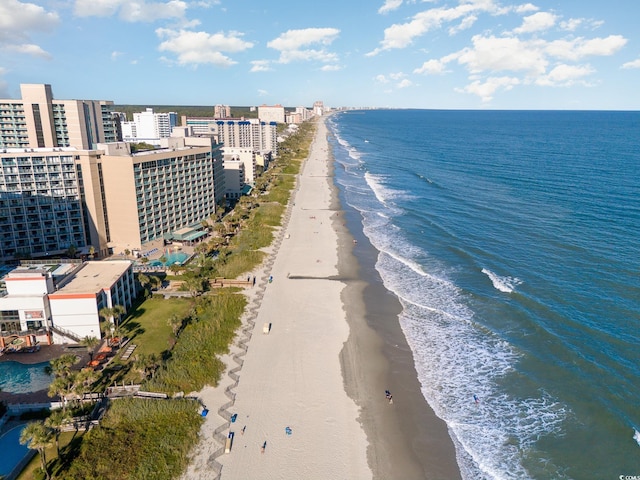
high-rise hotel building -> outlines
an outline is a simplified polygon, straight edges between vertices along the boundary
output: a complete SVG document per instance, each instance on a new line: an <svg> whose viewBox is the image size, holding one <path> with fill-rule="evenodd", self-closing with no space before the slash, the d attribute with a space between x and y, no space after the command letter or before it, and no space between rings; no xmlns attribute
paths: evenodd
<svg viewBox="0 0 640 480"><path fill-rule="evenodd" d="M213 144L213 138L179 137L167 139L167 147L132 154L129 145L123 142L100 144L93 150L81 150L70 147L61 148L7 149L0 150L0 251L0 260L60 254L73 245L76 249L92 246L96 255L142 250L145 244L157 239L169 238L175 230L195 226L215 213L216 204L224 200L225 189L221 145Z"/></svg>
<svg viewBox="0 0 640 480"><path fill-rule="evenodd" d="M131 154L130 146L122 142L115 142L115 130L110 111L112 102L94 101L53 101L49 85L21 85L22 100L0 100L0 261L24 257L37 257L60 254L71 247L88 253L91 246L96 255L143 249L145 243L170 236L173 231L196 225L213 214L217 203L223 201L225 192L221 146L211 138L181 137L165 139L165 148Z"/></svg>
<svg viewBox="0 0 640 480"><path fill-rule="evenodd" d="M44 84L21 84L21 99L0 99L0 151L5 148L37 148L74 147L84 149L94 148L96 144L117 141L118 131L115 118L112 116L113 102L100 100L57 100L53 98L51 86Z"/></svg>

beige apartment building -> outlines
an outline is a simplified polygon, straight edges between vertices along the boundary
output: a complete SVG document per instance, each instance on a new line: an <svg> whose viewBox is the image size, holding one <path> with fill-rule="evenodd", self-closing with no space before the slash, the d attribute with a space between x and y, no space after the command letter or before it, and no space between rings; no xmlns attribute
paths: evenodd
<svg viewBox="0 0 640 480"><path fill-rule="evenodd" d="M166 140L165 147L145 152L131 153L129 144L122 142L99 144L92 150L83 150L70 147L58 148L10 148L0 152L0 260L60 255L73 246L81 253L89 254L92 246L95 254L100 256L143 249L145 244L160 239L171 238L174 231L195 226L215 213L216 204L224 201L225 185L221 147L210 138L188 137L173 137Z"/></svg>
<svg viewBox="0 0 640 480"><path fill-rule="evenodd" d="M273 106L262 105L258 107L258 116L262 121L267 122L285 123L285 110L283 106L278 104Z"/></svg>
<svg viewBox="0 0 640 480"><path fill-rule="evenodd" d="M85 196L92 199L94 224L98 225L98 234L101 252L118 254L128 250L133 252L144 250L144 245L155 240L173 238L174 233L186 227L201 228L200 223L215 213L216 205L224 201L225 193L225 180L221 149L211 138L187 137L172 137L167 140L167 147L132 154L127 143L119 142L97 146L103 153L99 157L88 155L79 159L84 179L90 177L92 182L85 182Z"/></svg>
<svg viewBox="0 0 640 480"><path fill-rule="evenodd" d="M75 147L81 149L93 149L96 144L117 141L118 134L117 121L112 115L113 102L101 100L54 100L51 86L46 84L21 84L21 99L0 99L0 150L6 148L38 148Z"/></svg>

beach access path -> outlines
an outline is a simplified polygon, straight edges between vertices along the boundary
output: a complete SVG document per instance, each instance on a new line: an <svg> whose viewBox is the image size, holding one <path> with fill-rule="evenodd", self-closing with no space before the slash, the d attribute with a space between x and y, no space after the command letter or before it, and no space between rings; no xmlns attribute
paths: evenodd
<svg viewBox="0 0 640 480"><path fill-rule="evenodd" d="M258 284L249 292L249 299L259 291L263 293L255 319L255 324L235 391L235 404L228 410L238 416L229 429L234 435L231 451L216 459L222 466L221 479L282 479L373 478L367 462L367 439L358 420L359 408L345 392L339 354L350 333L341 299L344 284L336 278L338 274L337 234L332 225L336 211L332 190L326 126L319 120L317 132L299 178L296 191L291 201L289 221L283 227L281 245L272 247L275 256L270 269L257 272ZM218 388L206 388L197 395L210 411L201 432L202 438L184 479L212 478L211 454L221 447L213 438L213 430L227 421L217 414L217 409L228 401L222 390L232 382L226 373ZM271 324L268 333L263 333L263 324ZM233 368L230 356L222 359ZM232 355L238 347L232 347Z"/></svg>

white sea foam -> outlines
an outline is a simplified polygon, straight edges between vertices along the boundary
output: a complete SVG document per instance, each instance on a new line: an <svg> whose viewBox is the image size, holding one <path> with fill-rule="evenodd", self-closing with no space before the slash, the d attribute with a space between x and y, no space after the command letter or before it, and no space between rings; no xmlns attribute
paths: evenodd
<svg viewBox="0 0 640 480"><path fill-rule="evenodd" d="M633 438L638 444L640 447L640 433L639 431L634 429L634 433Z"/></svg>
<svg viewBox="0 0 640 480"><path fill-rule="evenodd" d="M502 277L487 269L483 268L481 272L488 276L492 283L495 288L501 292L510 293L514 291L516 286L522 283L520 279L513 277L504 276Z"/></svg>
<svg viewBox="0 0 640 480"><path fill-rule="evenodd" d="M402 303L401 326L412 349L423 394L438 416L445 420L458 449L458 459L465 479L531 478L521 463L522 455L540 436L558 431L567 412L544 392L539 398L510 398L499 385L512 372L519 355L512 346L475 322L473 313L465 304L463 294L457 286L446 278L447 272L433 267L434 274L419 275L408 263L381 251L376 267L380 272L386 287L397 295ZM398 233L388 228L385 232L392 236ZM382 236L385 229L375 229L376 234ZM374 243L392 243L377 238ZM477 395L480 401L476 405L472 395Z"/></svg>
<svg viewBox="0 0 640 480"><path fill-rule="evenodd" d="M520 358L515 348L475 320L466 295L450 278L453 272L429 256L428 252L408 240L404 232L393 223L396 216L405 212L394 204L394 200L405 193L385 186L385 177L356 170L360 177L350 175L342 180L347 202L362 214L364 233L380 253L376 265L386 288L397 295L403 307L399 321L412 351L423 394L438 416L446 422L456 448L456 454L464 479L526 479L532 477L523 465L523 461L540 436L560 433L560 423L568 416L563 406L544 393L528 398L515 398L506 393L503 385L514 372L513 367ZM351 159L347 147L341 144L336 154L336 161L350 165ZM520 280L494 275L500 286L513 289ZM476 405L472 395L477 395L480 401Z"/></svg>

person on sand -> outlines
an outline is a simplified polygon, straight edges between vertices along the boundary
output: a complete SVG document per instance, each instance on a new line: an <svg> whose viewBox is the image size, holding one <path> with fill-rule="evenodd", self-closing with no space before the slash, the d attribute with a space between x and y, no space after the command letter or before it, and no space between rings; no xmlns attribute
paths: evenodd
<svg viewBox="0 0 640 480"><path fill-rule="evenodd" d="M266 441L266 439L261 447L261 453L264 453L266 448L267 443Z"/></svg>
<svg viewBox="0 0 640 480"><path fill-rule="evenodd" d="M393 399L392 395L389 395L388 399L389 403L389 404L393 404Z"/></svg>
<svg viewBox="0 0 640 480"><path fill-rule="evenodd" d="M473 398L475 403L478 404L479 404L479 399L477 395L475 394L474 393Z"/></svg>
<svg viewBox="0 0 640 480"><path fill-rule="evenodd" d="M243 435L246 429L246 425L244 425L241 431L241 435Z"/></svg>

